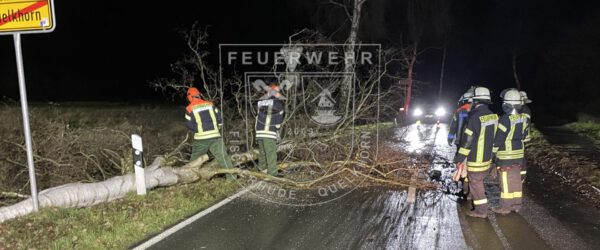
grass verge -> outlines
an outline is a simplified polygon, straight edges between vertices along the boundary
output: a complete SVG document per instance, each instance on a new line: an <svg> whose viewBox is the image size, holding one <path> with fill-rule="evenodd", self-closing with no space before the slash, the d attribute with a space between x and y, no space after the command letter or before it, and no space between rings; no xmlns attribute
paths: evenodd
<svg viewBox="0 0 600 250"><path fill-rule="evenodd" d="M527 151L526 155L528 163L537 166L546 173L559 176L566 184L576 189L580 195L598 207L600 207L600 176L600 170L594 161L586 157L567 152L552 144L547 141L540 131L532 129L532 140L527 146Z"/></svg>
<svg viewBox="0 0 600 250"><path fill-rule="evenodd" d="M125 249L148 236L159 232L169 226L213 204L234 193L240 187L234 182L230 182L220 179L215 179L208 182L199 182L186 185L155 189L144 196L138 196L132 193L123 199L87 208L78 209L46 208L37 213L12 220L0 224L0 249Z"/></svg>
<svg viewBox="0 0 600 250"><path fill-rule="evenodd" d="M595 143L600 143L600 124L599 122L589 121L581 121L583 122L578 122L570 123L564 126L575 131L580 134L582 134L590 138L594 139Z"/></svg>

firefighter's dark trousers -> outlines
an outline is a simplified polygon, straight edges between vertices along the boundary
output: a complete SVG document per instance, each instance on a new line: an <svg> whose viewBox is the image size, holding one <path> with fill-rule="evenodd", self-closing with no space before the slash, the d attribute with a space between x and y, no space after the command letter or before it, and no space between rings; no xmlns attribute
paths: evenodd
<svg viewBox="0 0 600 250"><path fill-rule="evenodd" d="M475 209L475 212L480 213L487 213L488 207L488 202L487 198L485 194L484 185L484 179L488 172L490 165L482 167L472 167L467 164L468 176L468 181L470 196L472 197L472 201Z"/></svg>
<svg viewBox="0 0 600 250"><path fill-rule="evenodd" d="M256 138L259 146L259 152L258 167L261 171L267 169L269 175L276 176L278 168L277 165L277 140L268 138Z"/></svg>
<svg viewBox="0 0 600 250"><path fill-rule="evenodd" d="M223 142L222 138L213 138L209 139L195 140L194 139L192 147L191 161L192 161L205 154L209 152L213 155L221 167L226 168L232 168L233 166L231 159L228 154ZM235 179L235 175L227 174L226 176L229 181Z"/></svg>
<svg viewBox="0 0 600 250"><path fill-rule="evenodd" d="M520 175L521 168L521 164L515 164L507 166L499 166L499 179L501 191L500 198L500 207L508 209L513 211L517 211L521 208L522 204L522 190L521 173Z"/></svg>

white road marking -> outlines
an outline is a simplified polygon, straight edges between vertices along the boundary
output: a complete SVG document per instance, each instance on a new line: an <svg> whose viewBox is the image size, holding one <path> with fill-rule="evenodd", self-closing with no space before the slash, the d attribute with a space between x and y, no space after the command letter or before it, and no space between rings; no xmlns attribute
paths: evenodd
<svg viewBox="0 0 600 250"><path fill-rule="evenodd" d="M235 199L245 194L251 190L256 184L247 187L239 192L231 196L226 198L218 203L208 208L178 224L166 230L145 242L132 249L135 250L144 250L159 242L173 234L178 231L186 227L197 220L203 217L221 207L225 205Z"/></svg>

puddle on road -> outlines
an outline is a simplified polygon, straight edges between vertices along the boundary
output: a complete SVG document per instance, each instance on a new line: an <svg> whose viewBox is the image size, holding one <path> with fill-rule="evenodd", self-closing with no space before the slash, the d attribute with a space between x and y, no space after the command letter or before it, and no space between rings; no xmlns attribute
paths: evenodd
<svg viewBox="0 0 600 250"><path fill-rule="evenodd" d="M448 124L415 124L400 128L396 130L394 138L392 140L393 146L406 151L418 157L423 157L428 160L430 167L426 173L421 173L429 178L429 180L440 184L441 190L447 194L454 195L462 195L462 182L453 182L452 177L455 170L455 166L453 162L454 153L455 149L447 144Z"/></svg>

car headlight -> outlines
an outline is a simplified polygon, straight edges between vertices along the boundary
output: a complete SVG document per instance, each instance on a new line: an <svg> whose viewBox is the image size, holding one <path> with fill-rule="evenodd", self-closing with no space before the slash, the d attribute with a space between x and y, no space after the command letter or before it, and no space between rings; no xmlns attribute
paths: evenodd
<svg viewBox="0 0 600 250"><path fill-rule="evenodd" d="M414 116L419 116L423 115L423 111L419 108L416 108L413 113Z"/></svg>
<svg viewBox="0 0 600 250"><path fill-rule="evenodd" d="M439 116L444 116L446 113L445 109L442 107L440 107L436 109L435 114L436 116L441 117Z"/></svg>

